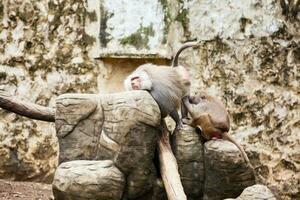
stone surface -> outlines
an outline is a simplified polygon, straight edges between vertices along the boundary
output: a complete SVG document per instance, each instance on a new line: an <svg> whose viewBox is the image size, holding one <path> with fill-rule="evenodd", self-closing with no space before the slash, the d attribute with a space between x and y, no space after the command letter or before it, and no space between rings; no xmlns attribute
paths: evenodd
<svg viewBox="0 0 300 200"><path fill-rule="evenodd" d="M144 167L143 163L138 163L141 164L141 167L138 167L134 170L128 175L126 180L127 182L126 187L127 187L125 192L127 193L123 196L125 196L130 199L134 199L138 198L143 199L147 194L145 193L149 192L151 197L155 199L155 189L159 189L160 188L156 188L155 184L157 177L156 169L155 168L153 164L149 167ZM162 186L162 190L164 193L164 189Z"/></svg>
<svg viewBox="0 0 300 200"><path fill-rule="evenodd" d="M195 129L189 126L184 125L183 129L175 132L171 137L171 142L173 151L177 161L182 183L185 193L189 199L197 199L201 198L203 194L204 184L204 165L203 146L202 142L198 133L196 133Z"/></svg>
<svg viewBox="0 0 300 200"><path fill-rule="evenodd" d="M142 91L135 91L133 92L118 93L111 95L104 95L101 99L103 109L104 121L98 148L97 159L109 159L113 160L115 164L127 177L126 194L128 198L137 198L151 190L156 179L156 172L153 163L154 156L158 131L157 127L160 125L160 112L158 106L148 92Z"/></svg>
<svg viewBox="0 0 300 200"><path fill-rule="evenodd" d="M114 166L112 161L107 160L103 161L85 161L83 160L79 161L71 161L60 164L55 173L53 184L52 183L54 197L58 200L63 200L67 199L72 200L83 200L87 199L96 200L117 200L121 199L123 191L125 184L125 179L123 173L119 169Z"/></svg>
<svg viewBox="0 0 300 200"><path fill-rule="evenodd" d="M217 200L226 198L231 197L236 197L247 187L255 184L255 180L253 170L248 167L242 158L238 149L235 145L227 141L222 140L218 140L214 141L212 140L205 143L204 148L205 178L203 199L208 200Z"/></svg>
<svg viewBox="0 0 300 200"><path fill-rule="evenodd" d="M78 94L66 94L61 96L57 99L56 110L56 128L60 149L59 158L60 162L64 162L72 160L112 160L115 166L125 174L127 182L125 191L128 198L136 198L151 190L156 179L156 170L154 166L153 161L158 131L158 127L160 122L160 114L158 106L148 92L142 91L133 91L106 95Z"/></svg>
<svg viewBox="0 0 300 200"><path fill-rule="evenodd" d="M244 190L240 196L235 199L236 200L266 200L264 199L272 200L276 200L275 196L272 193L269 188L263 185L254 185L249 187L248 187ZM235 200L233 199L224 199L227 200Z"/></svg>
<svg viewBox="0 0 300 200"><path fill-rule="evenodd" d="M47 182L51 182L55 168L57 165L58 150L57 139L55 136L55 130L52 123L40 122L26 119L25 117L21 117L15 114L0 110L0 112L6 117L1 118L0 127L0 177L18 181L23 180L31 180Z"/></svg>
<svg viewBox="0 0 300 200"><path fill-rule="evenodd" d="M165 191L163 183L161 179L156 179L156 181L154 182L152 190L147 193L144 195L138 198L135 199L137 200L168 200L167 195Z"/></svg>
<svg viewBox="0 0 300 200"><path fill-rule="evenodd" d="M159 181L157 172L153 162L156 158L154 156L156 145L158 130L160 119L158 107L152 97L146 91L135 91L106 95L68 94L60 96L57 101L56 125L60 148L60 162L65 162L71 160L109 160L126 176L126 185L121 192L124 199L147 199L152 198L165 199L165 194ZM177 131L171 136L173 150L178 162L179 171L185 192L190 200L202 198L203 194L205 199L218 199L231 196L237 196L247 186L254 184L254 176L252 171L247 168L237 148L231 143L224 141L210 141L205 144L205 150L199 135L193 127L186 126L181 130ZM54 183L54 194L61 198L66 194L74 198L80 193L80 198L87 197L91 195L89 190L85 191L74 190L65 191L65 186L70 184L62 177L58 187L57 181L64 173L65 167L73 173L74 169L61 164L56 173ZM89 164L80 163L81 170L90 170ZM77 188L83 188L91 183L84 182ZM61 192L56 192L57 188L62 188ZM73 162L67 162L70 167ZM86 178L84 173L82 177Z"/></svg>
<svg viewBox="0 0 300 200"><path fill-rule="evenodd" d="M157 104L148 92L142 91L135 91L131 92L128 92L105 95L101 98L105 123L104 123L100 139L99 154L98 159L113 159L120 170L127 174L133 169L137 167L135 163L139 162L140 166L149 166L153 158L156 145L156 141L158 130L157 128L160 123L160 112ZM109 144L109 142L114 142L119 144L119 149L114 149L114 145Z"/></svg>
<svg viewBox="0 0 300 200"><path fill-rule="evenodd" d="M258 37L267 36L279 30L283 26L283 22L279 17L281 10L276 3L276 0L267 1L263 3L258 0L248 1L230 0L226 0L221 3L213 3L209 0L204 0L199 3L199 0L192 0L190 1L184 1L188 10L189 30L192 34L192 36L203 39L210 40L216 37L227 39L227 38L238 39L243 39L251 37Z"/></svg>
<svg viewBox="0 0 300 200"><path fill-rule="evenodd" d="M59 145L60 149L59 158L60 163L72 160L91 160L96 157L98 145L103 124L103 113L101 104L100 99L98 95L78 94L66 94L57 98L55 119L55 123L57 135L59 139Z"/></svg>

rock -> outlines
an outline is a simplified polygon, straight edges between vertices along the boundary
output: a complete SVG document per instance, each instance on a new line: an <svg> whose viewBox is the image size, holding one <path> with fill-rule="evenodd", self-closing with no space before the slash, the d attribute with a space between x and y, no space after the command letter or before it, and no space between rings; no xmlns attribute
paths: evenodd
<svg viewBox="0 0 300 200"><path fill-rule="evenodd" d="M189 200L194 198L198 199L202 196L204 184L204 167L203 146L198 133L196 133L195 129L189 126L185 126L180 130L175 132L171 137L172 141L172 148L174 153L177 160L179 171L184 190Z"/></svg>
<svg viewBox="0 0 300 200"><path fill-rule="evenodd" d="M144 195L139 197L134 200L168 200L168 198L166 192L164 188L163 181L159 178L157 178L153 185L153 189Z"/></svg>
<svg viewBox="0 0 300 200"><path fill-rule="evenodd" d="M55 130L52 123L48 123L25 119L24 117L20 117L13 113L9 113L10 116L13 116L20 120L10 122L4 117L0 119L0 171L0 178L19 181L24 180L31 180L43 182L52 182L54 172L57 165L58 149L57 139L55 135Z"/></svg>
<svg viewBox="0 0 300 200"><path fill-rule="evenodd" d="M240 152L236 146L230 142L223 140L212 140L205 143L204 148L205 174L204 197L205 200L217 200L230 197L237 197L243 190L245 188L254 184L255 184L255 179L253 170L249 168L242 158Z"/></svg>
<svg viewBox="0 0 300 200"><path fill-rule="evenodd" d="M240 196L235 199L236 200L266 200L264 199L272 200L276 200L275 196L273 194L269 189L267 186L257 184L250 187L248 187L244 190ZM227 200L235 200L233 199L224 199Z"/></svg>
<svg viewBox="0 0 300 200"><path fill-rule="evenodd" d="M65 94L58 97L56 105L56 129L59 140L60 148L60 163L71 160L108 159L115 160L118 166L127 172L136 167L136 162L142 159L153 160L157 128L160 122L160 114L158 106L151 96L146 91L135 91L105 95L77 94Z"/></svg>
<svg viewBox="0 0 300 200"><path fill-rule="evenodd" d="M60 149L59 156L59 161L60 163L72 160L91 160L96 157L97 151L97 144L99 141L101 131L103 124L103 113L101 105L102 104L98 105L99 99L99 95L81 94L65 94L58 97L56 101L56 105L55 124L57 135L59 139L59 145Z"/></svg>
<svg viewBox="0 0 300 200"><path fill-rule="evenodd" d="M125 192L128 197L132 198L136 198L151 190L156 178L155 168L153 162L157 139L158 127L160 123L160 112L158 106L148 92L142 91L127 92L104 95L78 94L66 94L61 96L57 99L56 128L60 146L60 162L75 160L112 160L115 166L126 175L128 183Z"/></svg>
<svg viewBox="0 0 300 200"><path fill-rule="evenodd" d="M135 199L135 198L143 196L145 193L150 191L152 196L153 187L154 187L157 175L155 169L154 165L150 165L152 166L148 168L143 167L143 164L142 167L139 167L130 173L126 180L126 197L130 199Z"/></svg>
<svg viewBox="0 0 300 200"><path fill-rule="evenodd" d="M83 161L72 161L66 162L60 165L57 169L55 173L53 184L53 192L55 199L60 200L66 200L64 199L73 200L83 200L87 199L94 200L117 200L121 199L125 184L125 179L123 173L119 169L114 166L112 161L107 160L103 161Z"/></svg>
<svg viewBox="0 0 300 200"><path fill-rule="evenodd" d="M113 160L119 169L126 174L131 173L131 171L137 168L149 168L153 161L158 131L157 127L160 125L160 111L157 104L148 92L144 91L132 91L130 92L118 93L100 96L103 109L104 122L99 143L98 159L102 159L107 158ZM111 143L116 144L120 145L112 145Z"/></svg>

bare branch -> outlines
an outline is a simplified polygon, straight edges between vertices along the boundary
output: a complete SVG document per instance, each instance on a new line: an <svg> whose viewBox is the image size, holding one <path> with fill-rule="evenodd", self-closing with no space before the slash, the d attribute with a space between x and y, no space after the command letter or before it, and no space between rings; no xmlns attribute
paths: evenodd
<svg viewBox="0 0 300 200"><path fill-rule="evenodd" d="M39 120L51 122L55 122L55 109L42 106L35 104L22 101L2 91L0 91L0 107L7 110L18 114L24 116L34 119Z"/></svg>
<svg viewBox="0 0 300 200"><path fill-rule="evenodd" d="M178 167L176 159L172 151L169 141L169 132L167 128L166 127L165 122L163 119L162 130L163 128L162 134L163 135L159 136L158 143L158 149L160 164L160 170L165 189L169 200L186 200L187 198L184 192L180 177L178 170Z"/></svg>

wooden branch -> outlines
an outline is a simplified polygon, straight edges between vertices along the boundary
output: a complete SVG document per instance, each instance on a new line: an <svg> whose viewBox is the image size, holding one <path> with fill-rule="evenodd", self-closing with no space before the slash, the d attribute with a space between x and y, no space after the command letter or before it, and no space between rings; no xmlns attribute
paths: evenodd
<svg viewBox="0 0 300 200"><path fill-rule="evenodd" d="M0 91L0 107L7 110L18 114L24 116L34 119L39 120L51 122L55 122L55 109L42 106L35 104L22 101L2 91Z"/></svg>
<svg viewBox="0 0 300 200"><path fill-rule="evenodd" d="M184 192L180 177L178 170L178 167L176 159L172 151L169 140L169 132L167 128L166 127L164 119L162 123L163 129L162 134L159 136L158 141L158 149L160 165L160 170L165 189L166 189L167 195L169 200L186 200L187 198Z"/></svg>

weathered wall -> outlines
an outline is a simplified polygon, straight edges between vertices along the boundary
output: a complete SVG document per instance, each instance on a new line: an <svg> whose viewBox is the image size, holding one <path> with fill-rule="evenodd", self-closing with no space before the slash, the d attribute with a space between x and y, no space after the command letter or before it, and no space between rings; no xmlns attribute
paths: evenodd
<svg viewBox="0 0 300 200"><path fill-rule="evenodd" d="M193 92L203 88L221 97L226 104L231 115L232 125L232 133L244 146L261 179L285 199L300 197L300 96L299 92L300 70L300 15L284 17L279 1L273 0L262 1L254 0L226 0L222 1L206 0L159 0L155 1L143 0L143 7L149 6L157 16L154 20L151 12L141 16L135 12L136 7L121 5L126 1L115 1L45 0L38 1L30 0L2 0L0 4L0 88L27 101L54 107L57 95L70 92L82 93L115 92L122 90L122 81L127 74L139 65L146 62L165 64L169 62L166 58L173 54L182 42L191 39L207 40L200 48L184 52L180 62L189 66L193 79ZM19 179L49 180L57 163L57 144L53 124L35 121L0 110L0 177Z"/></svg>

